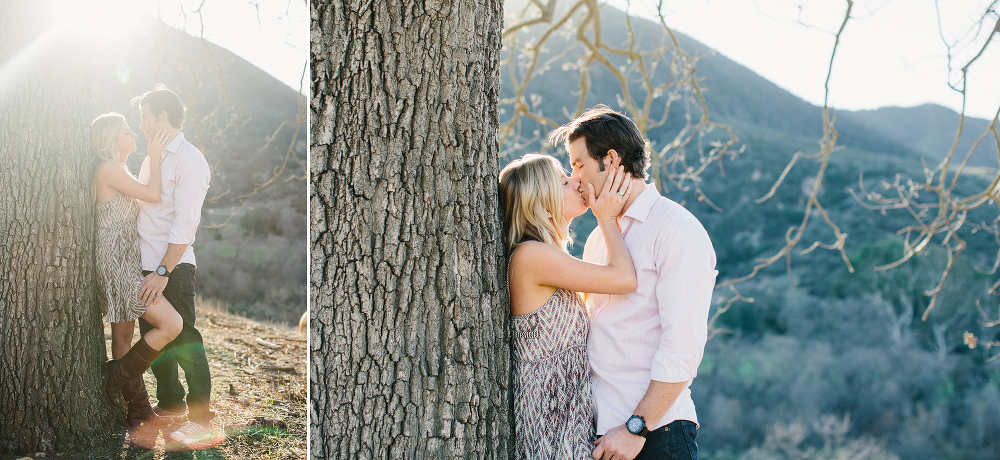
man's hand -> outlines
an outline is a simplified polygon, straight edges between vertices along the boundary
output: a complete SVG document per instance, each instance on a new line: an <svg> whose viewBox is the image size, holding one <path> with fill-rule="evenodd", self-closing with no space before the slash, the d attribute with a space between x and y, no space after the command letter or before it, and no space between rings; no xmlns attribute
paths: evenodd
<svg viewBox="0 0 1000 460"><path fill-rule="evenodd" d="M635 458L643 448L646 439L640 436L629 433L624 424L611 429L603 436L595 442L596 446L592 454L592 458L600 460L631 460Z"/></svg>
<svg viewBox="0 0 1000 460"><path fill-rule="evenodd" d="M169 280L167 277L161 276L153 272L145 277L140 287L139 298L141 304L145 306L151 305L161 294L165 288Z"/></svg>

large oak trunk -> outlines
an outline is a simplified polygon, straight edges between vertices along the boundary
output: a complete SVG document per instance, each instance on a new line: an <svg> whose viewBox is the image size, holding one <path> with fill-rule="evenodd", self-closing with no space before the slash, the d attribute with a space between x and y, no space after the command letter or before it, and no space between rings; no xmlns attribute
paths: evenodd
<svg viewBox="0 0 1000 460"><path fill-rule="evenodd" d="M0 2L0 155L0 257L0 453L65 450L92 443L96 435L108 432L113 423L111 411L100 397L100 364L106 359L100 307L96 298L93 252L93 204L88 193L91 158L89 151L90 82L87 54L80 43L57 26L50 30L43 15L49 10L36 2L21 0Z"/></svg>
<svg viewBox="0 0 1000 460"><path fill-rule="evenodd" d="M510 355L506 334L507 306L497 193L498 157L497 133L502 7L500 0L380 2L339 0L312 2L311 201L311 451L314 458L345 459L464 459L507 458L510 447L509 396Z"/></svg>

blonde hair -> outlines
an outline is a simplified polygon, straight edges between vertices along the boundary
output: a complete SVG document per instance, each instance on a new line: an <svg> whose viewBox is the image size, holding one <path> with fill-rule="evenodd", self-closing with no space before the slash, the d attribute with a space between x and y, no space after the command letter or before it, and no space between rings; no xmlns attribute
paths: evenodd
<svg viewBox="0 0 1000 460"><path fill-rule="evenodd" d="M508 256L523 242L533 240L552 245L566 251L571 239L569 234L568 223L563 214L563 194L559 178L562 167L556 159L550 156L537 154L527 154L521 158L513 161L502 170L499 177L499 192L503 215L503 234Z"/></svg>
<svg viewBox="0 0 1000 460"><path fill-rule="evenodd" d="M112 161L116 163L120 163L120 152L117 146L117 139L122 125L126 120L124 116L115 112L109 112L100 115L92 121L91 140L91 147L96 157L94 162L98 164L103 160Z"/></svg>
<svg viewBox="0 0 1000 460"><path fill-rule="evenodd" d="M111 161L124 167L121 162L120 151L117 145L117 138L120 132L122 125L126 120L124 116L115 112L108 112L100 115L91 122L91 149L94 154L92 170L90 192L93 200L97 201L97 187L96 172L99 165L104 161Z"/></svg>

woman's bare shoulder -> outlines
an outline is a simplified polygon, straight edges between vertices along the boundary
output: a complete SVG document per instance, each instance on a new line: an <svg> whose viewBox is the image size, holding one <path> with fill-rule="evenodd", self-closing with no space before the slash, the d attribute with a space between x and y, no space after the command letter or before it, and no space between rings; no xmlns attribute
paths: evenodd
<svg viewBox="0 0 1000 460"><path fill-rule="evenodd" d="M511 261L517 260L530 259L550 252L550 250L554 250L558 251L558 249L551 245L543 242L533 240L529 240L522 243L516 247L511 255Z"/></svg>
<svg viewBox="0 0 1000 460"><path fill-rule="evenodd" d="M512 269L525 268L533 271L540 270L544 270L549 266L569 256L565 252L553 245L537 241L526 241L518 246L511 255L510 260L510 265Z"/></svg>
<svg viewBox="0 0 1000 460"><path fill-rule="evenodd" d="M124 164L119 163L114 161L106 160L102 160L97 166L96 171L96 175L101 176L112 175L112 174L116 175L125 172Z"/></svg>

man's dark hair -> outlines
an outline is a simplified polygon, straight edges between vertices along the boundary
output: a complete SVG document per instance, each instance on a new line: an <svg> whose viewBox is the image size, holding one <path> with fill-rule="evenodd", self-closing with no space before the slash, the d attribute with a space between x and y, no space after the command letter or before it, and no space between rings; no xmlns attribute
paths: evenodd
<svg viewBox="0 0 1000 460"><path fill-rule="evenodd" d="M588 154L598 162L601 172L605 169L603 160L612 148L617 152L626 171L634 178L648 179L646 171L650 165L650 153L649 144L644 139L633 120L603 104L585 111L581 116L551 132L547 137L554 146L564 142L568 144L582 137L586 139Z"/></svg>
<svg viewBox="0 0 1000 460"><path fill-rule="evenodd" d="M179 96L162 84L156 84L153 89L133 98L130 103L134 107L140 107L144 104L148 104L150 113L157 117L162 111L166 111L170 124L174 127L179 129L183 127L186 115L186 110Z"/></svg>

